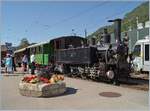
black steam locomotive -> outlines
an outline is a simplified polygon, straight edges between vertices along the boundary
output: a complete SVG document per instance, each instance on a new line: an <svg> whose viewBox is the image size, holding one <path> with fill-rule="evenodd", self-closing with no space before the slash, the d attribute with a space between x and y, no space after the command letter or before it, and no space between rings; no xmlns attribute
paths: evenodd
<svg viewBox="0 0 150 111"><path fill-rule="evenodd" d="M55 63L56 61L58 67L56 67L56 69L69 76L79 76L83 78L90 78L94 79L99 78L106 78L116 84L117 84L119 79L122 78L127 78L129 77L130 69L128 61L127 63L128 51L128 47L121 39L121 19L116 19L114 20L109 20L109 22L114 22L114 31L116 43L112 44L111 43L111 39L109 34L108 34L106 29L105 28L103 38L105 40L98 45L94 44L85 44L85 41L83 41L82 45L83 46L74 48L72 47L65 49L56 50L55 55Z"/></svg>

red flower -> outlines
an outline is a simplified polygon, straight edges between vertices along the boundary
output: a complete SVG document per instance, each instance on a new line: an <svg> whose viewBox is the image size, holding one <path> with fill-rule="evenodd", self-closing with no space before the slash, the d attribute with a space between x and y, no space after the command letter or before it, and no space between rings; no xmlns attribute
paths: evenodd
<svg viewBox="0 0 150 111"><path fill-rule="evenodd" d="M45 83L49 83L49 80L47 78L41 77L40 76L40 81L44 82Z"/></svg>

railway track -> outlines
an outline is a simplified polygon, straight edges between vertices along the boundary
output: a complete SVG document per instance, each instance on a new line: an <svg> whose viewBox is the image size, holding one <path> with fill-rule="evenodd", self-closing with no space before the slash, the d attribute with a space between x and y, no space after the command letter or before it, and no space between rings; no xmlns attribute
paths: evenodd
<svg viewBox="0 0 150 111"><path fill-rule="evenodd" d="M138 78L129 78L129 80L127 82L121 81L121 86L124 87L133 88L134 89L148 91L149 89L149 80L148 79Z"/></svg>
<svg viewBox="0 0 150 111"><path fill-rule="evenodd" d="M123 79L119 80L120 82L120 87L132 88L133 89L147 91L149 90L149 79L147 78L148 79L141 78L137 77L139 78L130 77L129 79L128 77L128 80ZM102 82L108 84L112 84L108 81L103 79L97 79L93 80L88 78L83 78L85 79L78 77L71 77L69 78L73 78L85 80L93 82Z"/></svg>

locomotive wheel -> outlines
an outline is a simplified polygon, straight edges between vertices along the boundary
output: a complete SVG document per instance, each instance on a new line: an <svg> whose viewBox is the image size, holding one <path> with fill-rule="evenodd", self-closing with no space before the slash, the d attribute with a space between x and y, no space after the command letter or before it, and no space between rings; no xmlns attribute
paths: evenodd
<svg viewBox="0 0 150 111"><path fill-rule="evenodd" d="M87 79L86 74L87 73L81 73L80 75L82 79L85 79L83 80Z"/></svg>
<svg viewBox="0 0 150 111"><path fill-rule="evenodd" d="M94 76L90 76L90 77L92 80L96 80L96 77Z"/></svg>
<svg viewBox="0 0 150 111"><path fill-rule="evenodd" d="M71 77L76 78L77 76L77 74L72 74Z"/></svg>
<svg viewBox="0 0 150 111"><path fill-rule="evenodd" d="M109 80L113 80L115 76L115 73L111 70L110 70L106 72L106 75Z"/></svg>

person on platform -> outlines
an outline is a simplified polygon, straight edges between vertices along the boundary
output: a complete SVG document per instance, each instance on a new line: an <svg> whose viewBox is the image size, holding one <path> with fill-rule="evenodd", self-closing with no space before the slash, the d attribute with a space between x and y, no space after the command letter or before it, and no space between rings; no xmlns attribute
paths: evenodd
<svg viewBox="0 0 150 111"><path fill-rule="evenodd" d="M12 68L12 56L11 58L10 54L7 54L6 60L5 63L7 73L13 73Z"/></svg>
<svg viewBox="0 0 150 111"><path fill-rule="evenodd" d="M26 72L27 70L28 59L26 54L25 54L22 60L23 66L23 71Z"/></svg>
<svg viewBox="0 0 150 111"><path fill-rule="evenodd" d="M33 74L34 76L35 72L35 54L33 52L31 56L30 55L31 68L31 74Z"/></svg>
<svg viewBox="0 0 150 111"><path fill-rule="evenodd" d="M12 69L13 71L17 71L16 68L16 64L14 55L12 55Z"/></svg>

